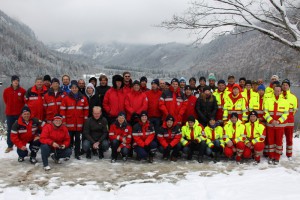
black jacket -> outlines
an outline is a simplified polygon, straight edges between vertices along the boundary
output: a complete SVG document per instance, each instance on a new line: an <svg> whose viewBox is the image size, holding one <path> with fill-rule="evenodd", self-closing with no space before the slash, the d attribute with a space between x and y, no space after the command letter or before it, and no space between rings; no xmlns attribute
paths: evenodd
<svg viewBox="0 0 300 200"><path fill-rule="evenodd" d="M196 108L196 112L198 115L199 119L198 121L204 126L206 126L208 122L212 119L215 119L217 110L218 108L217 102L215 96L211 94L212 95L208 98L206 98L205 94L201 94L197 100L195 110Z"/></svg>
<svg viewBox="0 0 300 200"><path fill-rule="evenodd" d="M83 133L87 140L88 140L93 143L95 143L99 141L100 143L105 140L108 139L108 124L106 118L105 118L101 116L97 121L94 117L92 117L88 118L85 123Z"/></svg>

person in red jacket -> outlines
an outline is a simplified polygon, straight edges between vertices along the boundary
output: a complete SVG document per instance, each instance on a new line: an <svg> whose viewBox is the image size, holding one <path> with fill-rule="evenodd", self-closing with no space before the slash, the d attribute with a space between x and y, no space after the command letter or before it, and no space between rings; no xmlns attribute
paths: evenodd
<svg viewBox="0 0 300 200"><path fill-rule="evenodd" d="M43 84L43 78L41 77L37 77L35 81L35 85L27 90L27 91L25 95L25 102L28 106L30 108L32 117L37 118L40 120L44 120L44 115L43 98L47 91L47 89Z"/></svg>
<svg viewBox="0 0 300 200"><path fill-rule="evenodd" d="M44 126L40 137L41 147L41 152L43 163L44 169L47 171L51 169L49 165L48 164L48 157L51 156L51 157L55 162L56 163L61 163L60 158L63 158L70 157L72 153L72 151L69 147L70 143L70 138L67 127L63 125L62 124L63 119L62 115L58 114L56 114L53 118L52 124L48 124Z"/></svg>
<svg viewBox="0 0 300 200"><path fill-rule="evenodd" d="M17 152L19 157L18 160L19 162L23 162L25 157L28 156L28 150L26 146L28 142L30 144L29 148L31 152L30 155L30 162L33 164L37 163L36 156L37 152L38 152L40 147L40 143L38 131L38 128L43 126L44 122L40 121L36 118L32 118L31 115L31 109L26 106L24 106L21 112L21 114L17 121L13 124L11 132L11 140L17 147Z"/></svg>
<svg viewBox="0 0 300 200"><path fill-rule="evenodd" d="M149 90L149 88L147 88L147 77L143 76L140 78L140 90L143 92L145 92Z"/></svg>
<svg viewBox="0 0 300 200"><path fill-rule="evenodd" d="M182 124L182 118L187 106L187 101L184 95L180 90L179 85L179 81L177 78L173 78L171 82L171 85L169 89L163 92L159 102L160 110L162 111L164 120L169 114L173 116L174 116L176 122L180 125Z"/></svg>
<svg viewBox="0 0 300 200"><path fill-rule="evenodd" d="M78 85L76 80L72 80L74 81L71 81L71 91L68 95L63 98L60 109L60 113L63 117L63 121L68 129L70 134L71 141L70 145L72 149L74 141L74 136L75 138L75 158L79 160L81 159L80 154L80 134L82 133L83 125L85 121L88 117L89 106L86 97L82 95L79 91Z"/></svg>
<svg viewBox="0 0 300 200"><path fill-rule="evenodd" d="M130 125L126 122L125 116L125 112L121 111L118 115L117 119L110 127L109 133L109 137L111 144L111 152L112 150L111 158L111 162L114 163L116 162L118 155L118 153L121 153L123 160L126 161L131 147L132 133L132 129Z"/></svg>
<svg viewBox="0 0 300 200"><path fill-rule="evenodd" d="M162 123L161 115L161 111L159 108L159 101L162 94L162 92L159 88L159 81L158 79L154 79L151 83L151 90L149 90L146 92L145 93L148 99L148 114L149 120L154 126L155 132L157 133Z"/></svg>
<svg viewBox="0 0 300 200"><path fill-rule="evenodd" d="M191 87L189 86L191 85L186 85L185 88L185 96L187 100L187 106L183 116L183 123L181 124L185 125L189 116L194 116L192 117L197 118L197 115L195 107L196 106L197 98L197 97L193 95L193 92Z"/></svg>
<svg viewBox="0 0 300 200"><path fill-rule="evenodd" d="M139 116L143 110L147 110L148 108L148 100L146 94L141 91L140 88L140 82L136 80L133 83L133 87L131 92L126 95L125 100L125 108L127 115L126 119L132 126L139 120Z"/></svg>
<svg viewBox="0 0 300 200"><path fill-rule="evenodd" d="M51 87L48 91L44 96L43 103L45 117L44 118L47 123L51 124L53 120L54 115L58 113L60 113L60 108L62 100L65 95L63 91L62 91L60 87L60 83L58 79L57 78L53 78L51 82Z"/></svg>
<svg viewBox="0 0 300 200"><path fill-rule="evenodd" d="M130 72L127 72L127 71L123 73L123 81L122 79L123 83L123 89L125 94L126 96L126 94L131 92L132 85L132 81Z"/></svg>
<svg viewBox="0 0 300 200"><path fill-rule="evenodd" d="M168 115L165 120L157 136L157 138L161 146L157 149L163 154L163 159L168 160L170 157L171 150L172 152L171 157L171 161L175 161L176 162L179 155L179 150L180 152L181 146L180 141L182 136L180 128L177 124L174 117L172 115Z"/></svg>
<svg viewBox="0 0 300 200"><path fill-rule="evenodd" d="M155 136L155 132L153 124L149 121L148 120L148 116L147 111L142 111L141 115L140 116L140 121L133 126L133 133L132 133L134 141L134 148L137 154L138 160L143 159L150 159L148 160L151 164L153 162L153 158L155 154L157 146L157 144L154 140Z"/></svg>
<svg viewBox="0 0 300 200"><path fill-rule="evenodd" d="M20 87L19 83L20 81L19 77L15 75L14 74L11 78L11 86L6 88L3 93L3 100L6 106L5 112L6 116L7 128L7 146L8 146L5 151L5 153L8 153L13 150L13 144L11 141L10 137L12 125L17 121L20 113L25 104L24 98L26 91L24 88Z"/></svg>
<svg viewBox="0 0 300 200"><path fill-rule="evenodd" d="M104 109L107 114L108 125L109 124L110 125L115 121L117 117L119 112L125 110L125 99L126 93L124 93L124 89L123 88L124 84L123 81L123 77L120 75L114 75L112 78L113 87L109 89L106 93L104 97L103 106Z"/></svg>

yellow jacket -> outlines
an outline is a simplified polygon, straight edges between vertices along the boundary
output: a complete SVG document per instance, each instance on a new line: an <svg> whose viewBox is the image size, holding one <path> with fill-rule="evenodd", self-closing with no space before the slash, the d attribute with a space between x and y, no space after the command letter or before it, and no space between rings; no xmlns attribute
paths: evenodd
<svg viewBox="0 0 300 200"><path fill-rule="evenodd" d="M224 103L224 99L229 93L230 95L230 91L226 90L223 91L225 92L220 92L219 93L218 88L213 94L216 98L218 106L219 109L223 109L224 104L225 102Z"/></svg>
<svg viewBox="0 0 300 200"><path fill-rule="evenodd" d="M256 97L260 95L256 92L252 90L254 89L251 89L250 92L250 100L253 98L258 98ZM241 93L242 95L246 100L247 104L249 104L248 93L247 94L247 89L243 89L245 90Z"/></svg>
<svg viewBox="0 0 300 200"><path fill-rule="evenodd" d="M258 142L264 142L266 135L266 130L265 125L258 121L257 119L254 123L249 122L245 124L246 132L246 136L247 138L245 142L247 144L249 142L251 142L253 145L257 143Z"/></svg>
<svg viewBox="0 0 300 200"><path fill-rule="evenodd" d="M284 123L288 116L289 112L289 105L288 101L284 99L283 95L280 95L277 100L274 94L272 97L267 99L267 100L264 105L264 113L265 111L264 117L267 122L267 126L274 127L270 124L274 121L272 120L277 120L281 123L275 126L276 127L284 127L285 125ZM277 107L276 105L277 103Z"/></svg>
<svg viewBox="0 0 300 200"><path fill-rule="evenodd" d="M238 120L235 125L230 121L227 121L229 122L225 124L224 129L223 139L225 143L228 143L230 140L235 144L239 142L244 142L246 139L245 130L245 126L242 122L241 120Z"/></svg>
<svg viewBox="0 0 300 200"><path fill-rule="evenodd" d="M240 97L234 104L231 98L231 95L227 95L224 99L225 105L224 103L223 111L224 109L223 118L224 121L229 120L229 114L236 112L238 115L240 120L246 121L248 117L247 114L246 101L244 97Z"/></svg>
<svg viewBox="0 0 300 200"><path fill-rule="evenodd" d="M190 141L195 140L199 143L203 140L207 140L206 139L204 136L204 129L202 125L196 120L195 119L195 123L193 127L194 133L193 137L191 133L192 132L190 127L189 126L187 121L186 124L186 125L182 127L182 136L180 141L183 146L186 146Z"/></svg>
<svg viewBox="0 0 300 200"><path fill-rule="evenodd" d="M214 140L218 140L220 141L220 145L224 148L223 133L223 128L220 126L215 127L214 129L208 126L206 126L204 130L206 138L206 145L207 143L208 147L212 147L213 146L213 142Z"/></svg>

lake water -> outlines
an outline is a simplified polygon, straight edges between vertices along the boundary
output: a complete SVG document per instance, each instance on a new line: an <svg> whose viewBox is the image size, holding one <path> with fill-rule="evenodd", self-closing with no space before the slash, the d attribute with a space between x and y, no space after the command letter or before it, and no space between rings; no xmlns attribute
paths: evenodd
<svg viewBox="0 0 300 200"><path fill-rule="evenodd" d="M7 81L6 81L0 80L1 81L4 83L2 84L4 85L0 86L0 93L1 97L0 104L0 121L4 122L5 118L4 108L5 110L3 99L3 90L7 87L9 82ZM296 130L300 130L300 112L299 110L296 114L295 119L295 128ZM296 95L298 99L298 103L299 103L300 95L300 87L291 87L291 91ZM28 80L21 80L21 82L23 86L30 85L28 82L30 81ZM35 82L31 80L30 80L31 83ZM24 88L27 89L28 87Z"/></svg>

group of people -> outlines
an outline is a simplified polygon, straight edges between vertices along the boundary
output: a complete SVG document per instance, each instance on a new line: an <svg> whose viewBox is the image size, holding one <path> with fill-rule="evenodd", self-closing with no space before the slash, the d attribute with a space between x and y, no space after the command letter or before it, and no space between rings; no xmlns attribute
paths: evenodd
<svg viewBox="0 0 300 200"><path fill-rule="evenodd" d="M74 149L75 159L80 159L84 153L89 160L95 154L100 159L104 158L104 153L111 147L111 162L115 163L120 155L125 162L136 151L136 159L152 162L157 150L162 153L163 159L175 161L185 153L188 160L195 158L202 164L205 155L212 158L214 162L218 162L222 154L238 163L244 158L253 158L255 164L260 163L260 157L264 154L268 159L269 164L278 164L283 151L283 136L286 136L286 156L292 160L294 117L298 107L297 97L290 90L290 80L284 79L280 84L278 75L271 76L270 84L266 89L261 78L255 82L242 77L237 84L234 75L228 76L227 85L225 80L217 80L213 73L209 74L207 86L205 77L200 77L198 87L194 77L190 78L188 82L185 78L173 78L170 83L157 79L151 80L151 88L147 88L147 78L144 76L137 80L132 81L130 72L124 72L123 75L113 75L112 80L112 87L108 86L108 77L104 75L99 76L99 86L95 77L90 78L87 86L83 79L71 81L69 76L65 75L61 78L62 84L58 78L52 78L48 75L36 78L34 86L30 87L27 91L20 86L20 78L14 74L11 79L11 86L5 89L3 96L6 107L6 111L8 132L6 153L12 151L14 144L17 148L18 161L23 162L25 157L29 155L31 163L37 163L36 154L41 149L44 170L51 170L47 160L50 156L57 163L61 163L62 158L69 159ZM29 152L26 145L29 144Z"/></svg>

